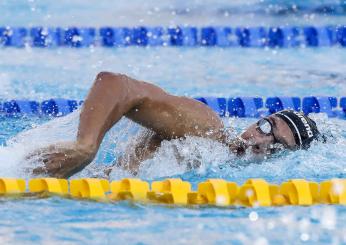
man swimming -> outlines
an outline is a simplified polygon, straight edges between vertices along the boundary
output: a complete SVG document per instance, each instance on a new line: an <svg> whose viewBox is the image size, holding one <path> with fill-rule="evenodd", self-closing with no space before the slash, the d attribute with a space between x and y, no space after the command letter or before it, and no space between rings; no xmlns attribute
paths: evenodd
<svg viewBox="0 0 346 245"><path fill-rule="evenodd" d="M155 151L159 148L162 141L193 136L207 138L226 144L232 152L239 156L243 155L245 151L249 151L256 155L267 155L284 148L292 150L301 149L307 149L312 141L318 137L319 133L314 121L300 113L289 110L282 111L262 119L250 127L236 139L230 139L222 121L214 111L204 104L194 99L170 95L157 86L130 78L124 75L105 72L101 72L97 76L93 85L83 105L80 116L80 121L76 141L56 144L40 150L31 155L40 157L43 161L44 165L33 170L33 174L43 174L60 178L66 178L78 172L87 166L94 158L107 131L124 116L152 131L153 134L137 143L128 160L128 165L137 166L143 161L151 157Z"/></svg>

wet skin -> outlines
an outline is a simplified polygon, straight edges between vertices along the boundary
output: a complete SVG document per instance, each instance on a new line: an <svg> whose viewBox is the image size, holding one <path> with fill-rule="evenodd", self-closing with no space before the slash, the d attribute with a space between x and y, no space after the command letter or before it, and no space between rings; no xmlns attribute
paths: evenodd
<svg viewBox="0 0 346 245"><path fill-rule="evenodd" d="M252 153L257 154L263 155L268 153L268 151L276 141L280 144L285 148L290 149L294 149L296 145L293 133L285 121L280 118L275 116L276 115L272 115L266 118L272 123L273 127L273 135L266 135L262 133L257 129L257 125L254 124L247 128L245 132L241 134L241 138L245 140L247 147L251 147Z"/></svg>
<svg viewBox="0 0 346 245"><path fill-rule="evenodd" d="M273 131L274 136L262 134L258 129L256 124L252 125L235 140L229 140L222 121L214 111L204 104L191 98L170 95L157 86L130 78L124 75L107 72L101 72L97 76L93 85L82 107L76 141L58 143L36 151L30 154L28 158L37 159L37 157L43 160L44 165L33 170L34 175L47 175L60 178L67 178L83 169L93 160L107 131L124 116L148 129L152 132L139 140L132 148L131 152L125 154L118 164L129 166L130 170L137 167L143 161L151 157L160 145L162 141L190 136L195 136L212 139L227 145L231 151L238 155L242 155L246 149L257 155L263 155L270 154L270 149L275 142L274 137L287 148L293 148L295 144L294 137L288 125L281 119L275 116L268 117L274 126Z"/></svg>

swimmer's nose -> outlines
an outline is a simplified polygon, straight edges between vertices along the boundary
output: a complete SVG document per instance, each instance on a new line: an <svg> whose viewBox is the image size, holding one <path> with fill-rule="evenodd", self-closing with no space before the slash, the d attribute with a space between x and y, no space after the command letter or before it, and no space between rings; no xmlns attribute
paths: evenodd
<svg viewBox="0 0 346 245"><path fill-rule="evenodd" d="M246 150L250 149L250 151L254 154L259 155L264 153L265 151L265 146L264 142L256 140L253 136L247 137L248 136L243 134L239 137L241 144L238 146L240 147L239 152L243 153L240 155L244 155L246 152ZM246 137L243 137L244 136Z"/></svg>
<svg viewBox="0 0 346 245"><path fill-rule="evenodd" d="M253 138L253 134L250 133L248 129L247 131L243 132L239 137L240 139L244 141L248 141L249 139Z"/></svg>
<svg viewBox="0 0 346 245"><path fill-rule="evenodd" d="M259 133L259 132L252 127L251 127L240 135L240 137L245 143L248 147L258 145L258 146L267 145L271 143L272 139L273 138Z"/></svg>

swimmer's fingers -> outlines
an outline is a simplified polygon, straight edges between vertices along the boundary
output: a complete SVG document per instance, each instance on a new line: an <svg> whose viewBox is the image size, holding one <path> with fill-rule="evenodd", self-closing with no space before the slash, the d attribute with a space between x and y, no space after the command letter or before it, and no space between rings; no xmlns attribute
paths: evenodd
<svg viewBox="0 0 346 245"><path fill-rule="evenodd" d="M68 156L69 155L65 152L51 152L49 153L44 153L40 155L40 160L41 160L45 163L47 163L49 160L54 159L66 159Z"/></svg>
<svg viewBox="0 0 346 245"><path fill-rule="evenodd" d="M44 166L37 167L32 170L32 173L35 175L47 175L56 177L60 177L63 170L63 164L65 160L66 159L60 156L55 156L57 157L46 158L48 159L43 159L44 165Z"/></svg>
<svg viewBox="0 0 346 245"><path fill-rule="evenodd" d="M36 156L43 157L48 154L55 153L64 152L69 153L67 152L73 151L73 143L69 142L65 142L63 143L53 144L46 147L41 148L34 151L28 154L25 158L27 160L33 159L38 157Z"/></svg>
<svg viewBox="0 0 346 245"><path fill-rule="evenodd" d="M33 172L35 174L43 174L58 178L63 178L68 177L84 168L88 164L92 161L94 155L84 150L69 144L64 144L62 145L56 145L42 149L36 152L36 154L31 154L31 159L32 163L41 163L40 166L33 166L36 167Z"/></svg>
<svg viewBox="0 0 346 245"><path fill-rule="evenodd" d="M25 160L34 160L38 158L38 157L40 158L44 155L51 153L49 152L54 152L56 148L55 146L49 146L47 147L38 149L30 153L25 156Z"/></svg>
<svg viewBox="0 0 346 245"><path fill-rule="evenodd" d="M42 149L40 150L30 154L25 157L25 160L31 162L42 162L46 164L50 159L58 159L56 158L63 159L68 157L68 156L72 151L73 150L55 151L51 149L44 150L46 149Z"/></svg>
<svg viewBox="0 0 346 245"><path fill-rule="evenodd" d="M47 152L43 151L35 155L33 153L31 160L36 162L40 162L43 163L43 166L40 166L33 169L32 172L35 175L47 175L47 174L51 175L55 175L62 169L63 163L67 160L68 156L65 152Z"/></svg>
<svg viewBox="0 0 346 245"><path fill-rule="evenodd" d="M38 149L40 150L36 150L32 152L31 152L25 156L25 160L32 160L36 158L42 154L44 152L43 149Z"/></svg>
<svg viewBox="0 0 346 245"><path fill-rule="evenodd" d="M67 178L87 164L91 161L87 156L80 155L80 152L76 152L71 150L66 150L68 151L43 154L41 160L44 166L41 166L35 169L33 173L36 173L48 175L52 177L59 178Z"/></svg>
<svg viewBox="0 0 346 245"><path fill-rule="evenodd" d="M36 167L38 168L34 168L32 171L33 175L42 175L47 174L47 171L45 167Z"/></svg>

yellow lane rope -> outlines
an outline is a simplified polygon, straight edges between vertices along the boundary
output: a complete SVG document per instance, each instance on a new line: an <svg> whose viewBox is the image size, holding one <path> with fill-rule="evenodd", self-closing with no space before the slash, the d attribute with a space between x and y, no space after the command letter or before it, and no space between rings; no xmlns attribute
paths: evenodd
<svg viewBox="0 0 346 245"><path fill-rule="evenodd" d="M110 182L104 179L88 178L70 180L51 178L40 178L28 180L28 187L24 179L4 178L0 178L0 195L5 196L14 195L19 196L32 195L42 193L48 193L54 195L79 199L87 199L101 201L113 201L130 200L135 202L150 203L160 203L172 205L200 205L223 206L243 206L247 207L268 206L300 205L305 206L320 204L329 204L346 205L346 179L333 179L317 183L302 179L292 179L277 185L269 183L263 179L250 179L240 186L236 182L231 182L221 179L208 179L207 181L199 183L197 190L193 191L189 182L178 179L166 179L162 181L155 181L150 184L148 182L134 178L128 178L117 181Z"/></svg>

